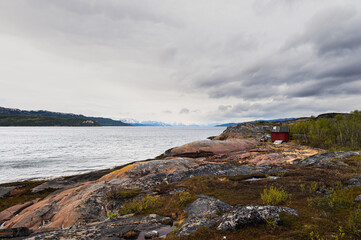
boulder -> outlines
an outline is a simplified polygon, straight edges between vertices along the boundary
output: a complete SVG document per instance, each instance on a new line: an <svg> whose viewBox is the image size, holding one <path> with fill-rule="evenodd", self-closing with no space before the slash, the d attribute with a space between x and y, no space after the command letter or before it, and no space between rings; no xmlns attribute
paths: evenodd
<svg viewBox="0 0 361 240"><path fill-rule="evenodd" d="M224 231L230 231L252 225L256 224L265 223L268 221L273 221L279 224L280 220L279 214L282 212L287 212L292 215L298 216L298 212L294 209L288 207L268 206L254 206L250 205L245 207L238 207L233 211L222 216L220 220L221 222L216 229Z"/></svg>
<svg viewBox="0 0 361 240"><path fill-rule="evenodd" d="M356 202L361 202L361 195L359 195L353 200Z"/></svg>
<svg viewBox="0 0 361 240"><path fill-rule="evenodd" d="M148 232L144 234L144 238L147 239L151 239L159 236L159 232L155 230Z"/></svg>
<svg viewBox="0 0 361 240"><path fill-rule="evenodd" d="M219 200L215 198L204 195L200 195L199 198L190 205L186 207L185 211L188 213L188 217L185 221L180 229L179 228L178 235L180 236L189 234L194 231L201 226L210 227L214 222L218 220L219 216L217 215L221 212L225 212L232 209L232 206Z"/></svg>
<svg viewBox="0 0 361 240"><path fill-rule="evenodd" d="M359 176L358 176L349 180L348 180L347 184L348 182L348 187L356 187L361 186L361 175Z"/></svg>

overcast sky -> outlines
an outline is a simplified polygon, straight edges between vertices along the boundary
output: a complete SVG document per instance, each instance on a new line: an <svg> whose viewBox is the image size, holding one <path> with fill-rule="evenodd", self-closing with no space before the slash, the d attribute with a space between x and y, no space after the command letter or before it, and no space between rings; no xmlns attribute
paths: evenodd
<svg viewBox="0 0 361 240"><path fill-rule="evenodd" d="M347 112L361 108L361 0L257 0L253 1L227 0L136 0L63 0L59 1L39 0L0 0L0 106L32 110L46 110L116 118L129 118L170 122L197 123L228 122L316 115L325 112Z"/></svg>

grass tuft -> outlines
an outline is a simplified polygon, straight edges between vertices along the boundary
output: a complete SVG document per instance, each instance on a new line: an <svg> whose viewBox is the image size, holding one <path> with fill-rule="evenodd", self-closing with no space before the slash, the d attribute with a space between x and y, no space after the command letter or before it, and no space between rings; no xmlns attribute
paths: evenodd
<svg viewBox="0 0 361 240"><path fill-rule="evenodd" d="M264 190L263 194L261 194L261 198L264 204L269 205L273 205L288 204L291 199L292 195L286 192L282 187L278 188L274 186L272 186L269 188Z"/></svg>

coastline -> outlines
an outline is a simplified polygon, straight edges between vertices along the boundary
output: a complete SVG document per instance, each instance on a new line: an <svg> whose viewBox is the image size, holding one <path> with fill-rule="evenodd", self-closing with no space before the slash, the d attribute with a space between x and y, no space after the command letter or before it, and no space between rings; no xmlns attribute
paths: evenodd
<svg viewBox="0 0 361 240"><path fill-rule="evenodd" d="M102 128L46 127L44 128L32 127L26 128L0 128L0 134L2 137L0 140L1 170L0 183L7 183L28 180L46 180L61 177L74 175L118 167L134 161L141 161L152 158L163 153L166 149L199 139L203 139L211 135L217 135L224 129L210 128L198 128L150 127L106 127Z"/></svg>
<svg viewBox="0 0 361 240"><path fill-rule="evenodd" d="M4 229L0 231L27 239L61 239L65 238L112 239L128 239L130 235L135 239L145 239L146 234L181 239L186 235L190 239L216 239L225 236L236 239L252 236L252 239L259 239L261 235L277 239L278 233L290 236L295 232L304 238L310 233L298 227L313 220L317 212L307 199L315 201L320 198L318 194L328 194L329 189L336 191L351 191L345 195L354 198L361 193L361 166L358 162L361 157L361 152L352 151L338 152L328 152L291 142L278 145L258 141L257 134L250 138L241 125L240 130L233 128L231 134L225 132L211 140L196 141L169 149L156 158L133 162L111 169L107 169L55 179L48 181L8 183L0 186L25 185L10 191L6 201L11 207L0 212L0 221ZM270 186L280 189L288 196L286 201L268 203L262 196ZM335 188L339 181L348 188L339 190ZM333 220L330 224L335 228L343 223ZM272 228L277 230L269 231L268 219L273 219ZM324 228L320 223L316 228L318 232ZM25 231L22 236L16 235L21 229ZM348 213L352 211L356 205L352 205ZM328 221L328 217L316 215ZM281 213L291 214L285 218ZM251 217L238 219L243 215ZM5 202L3 197L0 203Z"/></svg>

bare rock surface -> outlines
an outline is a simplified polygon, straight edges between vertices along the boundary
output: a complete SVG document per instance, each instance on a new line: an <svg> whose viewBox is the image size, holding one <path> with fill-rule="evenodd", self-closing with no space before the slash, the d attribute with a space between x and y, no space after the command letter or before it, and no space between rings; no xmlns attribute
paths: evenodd
<svg viewBox="0 0 361 240"><path fill-rule="evenodd" d="M39 199L35 199L37 200L30 201L20 204L14 206L4 210L5 211L0 212L0 225L6 221L10 220L13 217L18 214L24 209L30 206L39 201Z"/></svg>
<svg viewBox="0 0 361 240"><path fill-rule="evenodd" d="M35 233L28 237L21 239L38 240L50 240L73 239L102 239L106 240L117 239L128 239L129 236L135 236L135 239L141 240L145 239L145 235L150 232L155 231L163 235L173 230L173 227L167 224L173 221L168 217L164 217L153 214L149 214L151 215L136 217L132 215L127 215L85 225L76 227L69 229L51 230L44 232Z"/></svg>
<svg viewBox="0 0 361 240"><path fill-rule="evenodd" d="M28 228L22 227L23 228L18 228L4 229L0 229L0 239L9 238L23 237L26 236L30 235L30 232Z"/></svg>
<svg viewBox="0 0 361 240"><path fill-rule="evenodd" d="M155 230L151 231L150 231L144 234L144 238L147 239L151 239L157 237L159 237L159 232Z"/></svg>
<svg viewBox="0 0 361 240"><path fill-rule="evenodd" d="M17 188L15 186L11 186L9 187L0 187L0 198L8 194L13 190Z"/></svg>
<svg viewBox="0 0 361 240"><path fill-rule="evenodd" d="M201 160L192 160L185 158L179 158L168 160L156 160L137 164L132 168L130 167L119 175L115 174L110 176L108 181L87 182L75 187L71 187L56 191L44 199L29 206L24 209L16 216L12 216L5 225L6 228L21 227L27 227L32 230L36 231L54 228L62 228L104 219L106 215L105 210L106 199L105 195L112 187L116 187L126 189L140 188L146 190L150 189L154 186L163 183L170 183L179 182L186 178L190 178L196 176L231 176L241 174L268 173L274 173L284 171L280 168L262 167L258 167L242 165L220 164L210 164Z"/></svg>
<svg viewBox="0 0 361 240"><path fill-rule="evenodd" d="M195 158L202 157L210 156L214 155L228 152L244 150L249 149L256 147L257 141L254 139L241 139L237 141L231 141L209 140L205 140L192 142L178 147L173 148L165 152L164 156L171 157L178 156Z"/></svg>
<svg viewBox="0 0 361 240"><path fill-rule="evenodd" d="M361 186L361 175L356 177L355 177L349 180L348 180L347 184L348 182L348 187L356 187Z"/></svg>
<svg viewBox="0 0 361 240"><path fill-rule="evenodd" d="M266 123L261 124L257 123L240 123L240 124L229 126L226 129L223 133L213 139L219 140L232 139L253 138L258 138L262 136L267 133L268 129L269 131L275 123L265 124Z"/></svg>
<svg viewBox="0 0 361 240"><path fill-rule="evenodd" d="M294 209L288 207L270 206L254 206L250 205L250 206L236 208L235 210L222 216L220 220L221 222L216 229L224 231L230 231L252 225L256 224L265 223L268 221L273 221L279 224L280 220L279 214L282 212L286 212L294 216L298 216L298 212Z"/></svg>
<svg viewBox="0 0 361 240"><path fill-rule="evenodd" d="M68 187L73 187L78 186L84 182L93 181L97 180L103 176L113 171L109 169L106 170L94 171L93 172L76 175L67 177L62 177L51 180L39 185L32 189L32 192L35 193L42 191L49 188L56 189L60 189Z"/></svg>
<svg viewBox="0 0 361 240"><path fill-rule="evenodd" d="M312 156L309 157L303 160L297 160L292 163L303 165L301 166L311 165L316 167L320 167L331 166L335 167L343 165L346 165L341 159L349 157L355 155L361 155L361 153L356 151L345 151L341 152L332 152L319 154Z"/></svg>
<svg viewBox="0 0 361 240"><path fill-rule="evenodd" d="M201 226L209 227L215 222L219 219L218 213L227 211L232 209L232 206L219 200L215 198L204 195L200 195L199 198L190 205L186 207L185 211L188 213L188 217L178 232L178 236L187 235L194 231Z"/></svg>
<svg viewBox="0 0 361 240"><path fill-rule="evenodd" d="M23 227L27 227L32 230L40 230L52 228L60 228L72 226L76 223L79 224L101 219L105 215L103 207L103 203L105 202L105 193L110 187L103 182L88 182L80 186L54 192L44 199L31 205L23 210L17 215L12 218L5 224L5 228Z"/></svg>

